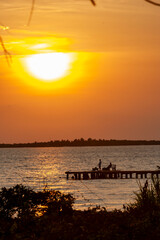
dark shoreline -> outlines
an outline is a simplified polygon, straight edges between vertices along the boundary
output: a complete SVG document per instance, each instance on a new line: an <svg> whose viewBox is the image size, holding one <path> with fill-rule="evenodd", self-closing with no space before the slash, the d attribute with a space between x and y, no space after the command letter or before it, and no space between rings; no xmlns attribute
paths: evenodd
<svg viewBox="0 0 160 240"><path fill-rule="evenodd" d="M39 147L86 147L84 146L89 147L97 146L95 147L102 146L133 146L152 145L160 145L160 140L118 140L110 139L112 140L99 139L99 140L88 138L90 139L85 140L82 138L80 139L76 139L71 141L69 140L58 140L45 142L41 142L23 143L12 143L14 144L6 143L2 143L0 144L0 148L13 148Z"/></svg>

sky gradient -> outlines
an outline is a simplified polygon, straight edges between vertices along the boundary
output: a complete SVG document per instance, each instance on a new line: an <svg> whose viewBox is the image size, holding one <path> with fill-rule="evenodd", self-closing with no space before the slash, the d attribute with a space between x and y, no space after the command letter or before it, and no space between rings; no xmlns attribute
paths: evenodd
<svg viewBox="0 0 160 240"><path fill-rule="evenodd" d="M55 1L47 0L37 0L30 25L26 27L31 5L28 0L21 1L17 0L0 0L1 9L0 26L0 32L7 50L12 54L12 62L9 67L2 49L0 59L0 143L27 142L81 138L128 139L160 139L160 99L159 95L160 81L160 8L153 6L142 0L97 0L97 6L93 7L89 0L59 0ZM30 75L23 63L25 58L34 54L53 53L56 52L66 53L73 56L66 76L52 82L43 82ZM9 26L8 30L3 30L4 26Z"/></svg>

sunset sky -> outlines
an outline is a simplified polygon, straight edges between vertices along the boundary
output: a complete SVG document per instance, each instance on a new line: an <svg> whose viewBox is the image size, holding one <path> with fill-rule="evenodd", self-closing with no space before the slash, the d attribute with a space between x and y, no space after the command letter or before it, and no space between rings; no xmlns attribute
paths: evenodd
<svg viewBox="0 0 160 240"><path fill-rule="evenodd" d="M4 143L44 141L81 138L128 139L160 139L160 8L152 5L142 0L97 0L95 8L89 0L37 0L30 25L27 26L31 5L31 0L0 0L1 11L0 22L0 35L3 39L6 49L13 56L9 66L1 46L0 51L0 143Z"/></svg>

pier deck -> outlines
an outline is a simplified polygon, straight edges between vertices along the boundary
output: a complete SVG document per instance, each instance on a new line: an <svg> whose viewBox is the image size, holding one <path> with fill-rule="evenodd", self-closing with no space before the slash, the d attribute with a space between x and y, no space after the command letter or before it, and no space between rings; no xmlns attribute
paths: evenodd
<svg viewBox="0 0 160 240"><path fill-rule="evenodd" d="M65 172L67 180L68 178L78 180L84 179L82 180L97 179L136 179L151 178L155 177L159 178L160 176L160 170L152 170L146 171L148 170L141 171L143 170L133 171L134 170L127 171L117 170L113 171L98 170L94 171L69 171Z"/></svg>

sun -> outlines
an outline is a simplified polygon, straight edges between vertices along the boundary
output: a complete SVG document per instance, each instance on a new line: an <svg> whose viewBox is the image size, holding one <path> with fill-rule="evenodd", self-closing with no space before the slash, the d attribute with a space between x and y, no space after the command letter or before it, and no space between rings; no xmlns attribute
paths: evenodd
<svg viewBox="0 0 160 240"><path fill-rule="evenodd" d="M16 53L13 57L12 68L11 68L13 75L12 81L14 82L17 81L21 86L25 86L24 91L30 91L34 93L40 94L53 93L52 91L57 94L70 92L74 89L78 89L86 85L86 78L89 82L93 77L92 73L94 72L95 77L95 68L93 72L93 66L98 59L98 53L93 57L92 53L84 52L67 51L61 52L50 49L41 49L36 48L36 51L31 51L21 55ZM45 52L49 50L51 52Z"/></svg>
<svg viewBox="0 0 160 240"><path fill-rule="evenodd" d="M55 52L53 53L48 53L34 54L27 57L26 57L25 61L27 69L32 76L38 79L46 82L50 82L55 81L67 75L68 75L69 70L70 66L71 58L69 54L60 52Z"/></svg>

